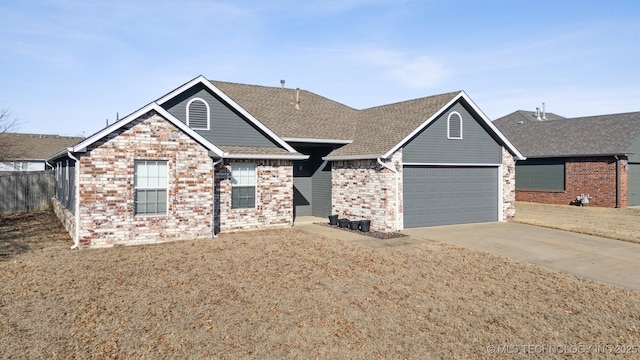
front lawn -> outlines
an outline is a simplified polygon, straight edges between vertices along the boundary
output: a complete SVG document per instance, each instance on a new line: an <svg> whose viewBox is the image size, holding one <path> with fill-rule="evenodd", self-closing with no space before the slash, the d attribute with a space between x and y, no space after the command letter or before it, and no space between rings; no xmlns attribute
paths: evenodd
<svg viewBox="0 0 640 360"><path fill-rule="evenodd" d="M544 358L567 358L562 352L574 352L581 357L593 357L615 345L630 346L628 351L637 351L640 344L640 294L496 256L441 243L433 243L392 248L370 249L292 229L222 235L216 239L133 247L89 250L69 250L71 242L53 215L45 212L26 216L0 217L0 273L4 279L0 288L0 354L2 358L245 358L264 359L297 358L342 359L509 358L510 354L545 351Z"/></svg>

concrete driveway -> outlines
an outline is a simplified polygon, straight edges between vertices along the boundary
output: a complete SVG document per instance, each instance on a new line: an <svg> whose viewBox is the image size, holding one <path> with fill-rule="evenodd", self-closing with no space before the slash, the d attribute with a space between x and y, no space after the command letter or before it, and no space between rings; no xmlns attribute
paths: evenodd
<svg viewBox="0 0 640 360"><path fill-rule="evenodd" d="M445 242L491 253L565 272L589 279L640 291L640 244L621 241L516 223L484 223L476 224L407 229L401 232L417 240Z"/></svg>

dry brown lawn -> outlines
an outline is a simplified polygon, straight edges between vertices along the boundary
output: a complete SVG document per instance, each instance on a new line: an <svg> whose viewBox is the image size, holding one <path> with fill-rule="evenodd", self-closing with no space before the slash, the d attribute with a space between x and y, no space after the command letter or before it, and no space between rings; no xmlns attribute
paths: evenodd
<svg viewBox="0 0 640 360"><path fill-rule="evenodd" d="M523 223L605 237L640 243L640 207L622 209L589 207L582 207L567 205L553 205L524 202L516 202L516 221Z"/></svg>
<svg viewBox="0 0 640 360"><path fill-rule="evenodd" d="M272 359L289 358L352 359L509 358L516 353L515 358L567 358L566 352L577 358L602 357L607 350L632 352L619 358L636 358L640 341L640 294L491 255L441 243L433 243L375 250L333 239L313 236L295 229L232 234L213 239L146 246L90 250L69 250L71 242L53 215L45 212L19 216L0 217L0 271L3 281L0 291L0 357L13 359L121 358L173 358Z"/></svg>

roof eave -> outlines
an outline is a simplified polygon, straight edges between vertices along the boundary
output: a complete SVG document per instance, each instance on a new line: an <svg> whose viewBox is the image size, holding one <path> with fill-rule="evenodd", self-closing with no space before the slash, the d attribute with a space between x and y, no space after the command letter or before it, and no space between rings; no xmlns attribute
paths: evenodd
<svg viewBox="0 0 640 360"><path fill-rule="evenodd" d="M360 160L367 160L381 158L387 159L388 158L383 155L379 154L365 154L361 155L348 155L328 156L322 157L322 160L333 161L339 161Z"/></svg>
<svg viewBox="0 0 640 360"><path fill-rule="evenodd" d="M302 143L325 144L349 144L353 142L353 140L335 139L329 139L309 138L287 137L283 137L282 139L287 142Z"/></svg>
<svg viewBox="0 0 640 360"><path fill-rule="evenodd" d="M226 153L221 157L226 159L247 160L253 160L251 159L260 160L305 160L309 158L309 155L299 154L284 154L280 155L272 154L240 154Z"/></svg>
<svg viewBox="0 0 640 360"><path fill-rule="evenodd" d="M579 157L603 157L626 156L633 155L636 153L630 152L623 152L619 153L605 153L573 154L563 154L541 155L529 155L525 158L531 159L536 158L556 158ZM522 158L518 160L523 160Z"/></svg>

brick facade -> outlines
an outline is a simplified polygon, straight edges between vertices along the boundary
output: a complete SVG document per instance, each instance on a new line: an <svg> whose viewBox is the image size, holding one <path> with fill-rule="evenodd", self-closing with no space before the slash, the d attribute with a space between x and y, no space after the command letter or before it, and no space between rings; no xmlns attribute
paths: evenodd
<svg viewBox="0 0 640 360"><path fill-rule="evenodd" d="M390 161L384 161L391 167L399 170L398 180L395 173L379 164L374 160L335 161L332 165L332 213L351 220L359 220L366 219L371 221L371 230L389 232L395 231L403 228L402 185L402 154L401 150L393 155Z"/></svg>
<svg viewBox="0 0 640 360"><path fill-rule="evenodd" d="M212 181L213 175L213 161L208 155L208 150L163 118L151 112L128 124L95 144L84 154L79 154L79 206L77 210L79 217L79 243L81 247L104 247L120 245L130 245L212 237L213 207ZM168 202L166 215L134 215L134 160L166 160L168 167Z"/></svg>
<svg viewBox="0 0 640 360"><path fill-rule="evenodd" d="M512 154L503 146L502 151L502 217L501 221L511 221L515 216L515 203L516 199L515 182L515 160Z"/></svg>
<svg viewBox="0 0 640 360"><path fill-rule="evenodd" d="M284 160L255 160L250 162L256 163L256 207L248 209L231 209L232 198L231 167L230 162L225 162L225 165L216 167L216 192L215 196L216 208L216 230L221 232L255 229L269 227L293 227L293 168L292 161Z"/></svg>
<svg viewBox="0 0 640 360"><path fill-rule="evenodd" d="M565 205L574 203L577 195L586 194L592 196L589 206L616 207L616 159L612 157L590 157L588 158L567 158L565 164L565 191L525 190L516 190L516 200L521 201ZM623 157L620 161L620 207L624 208L628 207L627 198L627 159Z"/></svg>
<svg viewBox="0 0 640 360"><path fill-rule="evenodd" d="M149 112L92 145L85 153L76 155L79 160L79 169L77 219L58 202L54 200L54 210L72 237L74 237L77 224L80 248L92 248L155 243L213 237L213 230L224 232L259 228L293 226L293 170L291 161L277 160L257 160L256 207L251 209L231 209L231 168L228 162L216 166L214 192L214 160L209 157L208 150L172 124L153 112ZM134 215L134 164L135 160L158 160L167 161L168 171L168 202L166 215Z"/></svg>

